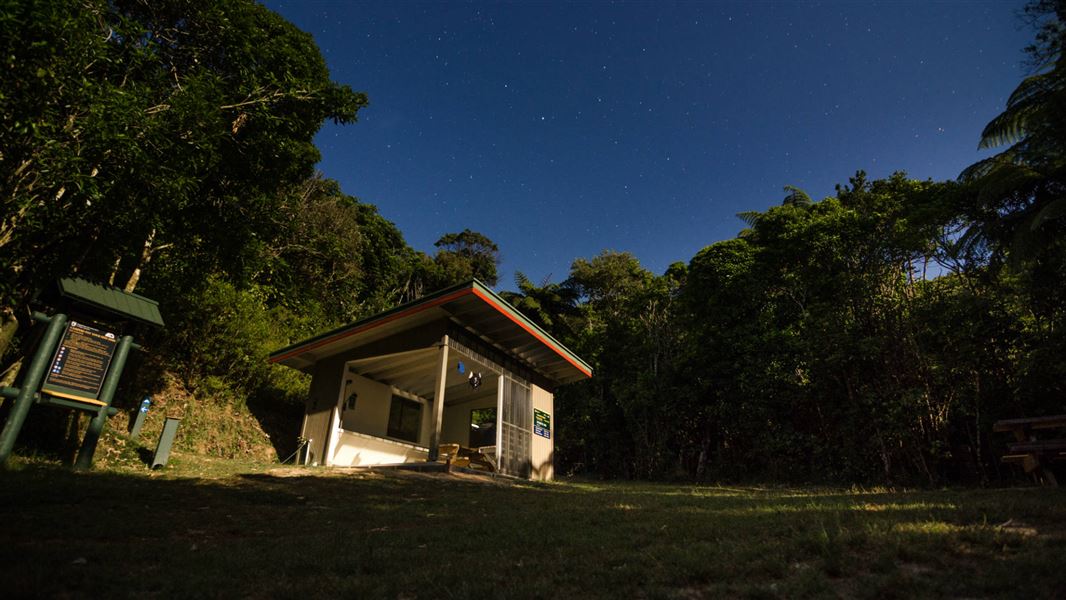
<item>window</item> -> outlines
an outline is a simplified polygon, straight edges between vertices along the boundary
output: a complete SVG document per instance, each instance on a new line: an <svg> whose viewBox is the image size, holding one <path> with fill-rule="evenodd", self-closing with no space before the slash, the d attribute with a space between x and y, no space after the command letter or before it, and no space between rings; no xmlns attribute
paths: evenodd
<svg viewBox="0 0 1066 600"><path fill-rule="evenodd" d="M497 413L496 408L482 408L471 410L470 425L469 446L473 448L496 445L496 427Z"/></svg>
<svg viewBox="0 0 1066 600"><path fill-rule="evenodd" d="M415 443L419 443L422 417L422 404L393 394L391 402L387 431L387 436Z"/></svg>

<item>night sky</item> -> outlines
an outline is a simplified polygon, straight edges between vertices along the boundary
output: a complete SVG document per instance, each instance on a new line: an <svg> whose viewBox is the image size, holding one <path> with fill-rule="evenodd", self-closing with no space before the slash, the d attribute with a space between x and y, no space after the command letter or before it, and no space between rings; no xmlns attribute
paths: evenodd
<svg viewBox="0 0 1066 600"><path fill-rule="evenodd" d="M819 200L860 168L877 178L902 169L915 178L950 179L987 153L977 152L979 134L1027 71L1022 50L1034 37L1017 16L1023 2L627 3L360 3L300 1L264 3L316 38L335 80L368 94L371 102L354 126L325 125L316 140L323 156L319 168L347 193L378 206L415 248L429 252L442 233L474 228L498 242L503 257L499 289L513 288L512 273L519 269L536 281L565 279L572 261L610 249L631 252L656 274L713 242L734 237L744 225L734 214L780 204L784 185L797 185Z"/></svg>

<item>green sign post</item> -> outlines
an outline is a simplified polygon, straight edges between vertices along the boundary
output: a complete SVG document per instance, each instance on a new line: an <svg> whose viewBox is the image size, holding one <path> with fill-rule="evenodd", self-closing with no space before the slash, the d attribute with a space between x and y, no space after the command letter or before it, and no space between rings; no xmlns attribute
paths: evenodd
<svg viewBox="0 0 1066 600"><path fill-rule="evenodd" d="M21 386L17 388L4 388L4 395L14 397L15 401L11 412L0 434L0 466L4 465L14 446L16 440L28 413L48 363L48 359L59 340L60 335L66 323L67 315L59 314L48 317L34 312L34 319L47 322L48 326L36 353L31 361Z"/></svg>
<svg viewBox="0 0 1066 600"><path fill-rule="evenodd" d="M133 338L127 335L122 337L116 349L114 358L103 382L98 402L102 405L90 423L73 467L78 470L86 470L91 468L93 456L100 436L103 431L108 415L108 411L124 367L130 348L133 344Z"/></svg>
<svg viewBox="0 0 1066 600"><path fill-rule="evenodd" d="M32 404L36 403L86 411L93 415L74 464L76 470L91 469L93 456L108 417L117 412L111 405L131 348L138 348L130 335L121 335L77 321L68 321L67 314L59 313L49 316L35 311L32 316L35 321L48 324L46 330L31 360L19 387L0 388L0 395L14 399L14 405L0 433L0 468L6 464ZM102 314L156 326L164 324L154 301L107 286L103 286L78 279L63 279L58 282L59 295L88 314Z"/></svg>

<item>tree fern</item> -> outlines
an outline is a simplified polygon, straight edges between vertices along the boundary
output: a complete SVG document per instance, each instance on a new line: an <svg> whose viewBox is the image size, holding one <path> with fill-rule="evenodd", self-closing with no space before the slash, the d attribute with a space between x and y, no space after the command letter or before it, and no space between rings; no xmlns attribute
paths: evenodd
<svg viewBox="0 0 1066 600"><path fill-rule="evenodd" d="M783 206L795 206L805 208L811 206L813 203L810 197L806 192L799 188L791 185L786 185L783 189L788 193L782 203Z"/></svg>
<svg viewBox="0 0 1066 600"><path fill-rule="evenodd" d="M1066 36L1066 0L1046 0L1030 3L1025 13L1044 21L1040 26L1036 43L1027 50L1040 71L1024 79L1009 97L1004 111L989 122L982 132L978 147L983 149L1013 144L996 155L973 164L960 174L959 180L972 184L971 204L967 211L973 220L959 242L970 250L982 240L1009 259L1008 264L1016 268L1027 258L1048 247L1054 232L1045 227L1066 215L1066 148L1063 141L1066 137L1066 63L1061 53Z"/></svg>

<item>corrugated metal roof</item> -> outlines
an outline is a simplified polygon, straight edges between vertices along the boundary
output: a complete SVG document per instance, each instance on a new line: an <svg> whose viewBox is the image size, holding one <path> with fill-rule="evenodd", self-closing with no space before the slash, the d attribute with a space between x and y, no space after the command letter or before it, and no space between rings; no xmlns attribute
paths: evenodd
<svg viewBox="0 0 1066 600"><path fill-rule="evenodd" d="M102 285L78 278L64 278L59 280L58 284L60 295L105 311L140 322L163 327L164 323L156 301L109 286Z"/></svg>
<svg viewBox="0 0 1066 600"><path fill-rule="evenodd" d="M432 294L380 314L319 335L278 350L271 354L269 361L300 369L306 369L316 361L362 344L382 328L398 331L418 326L431 315L435 319L451 319L476 332L479 336L530 365L543 375L561 384L592 377L592 367L479 281L474 280Z"/></svg>

